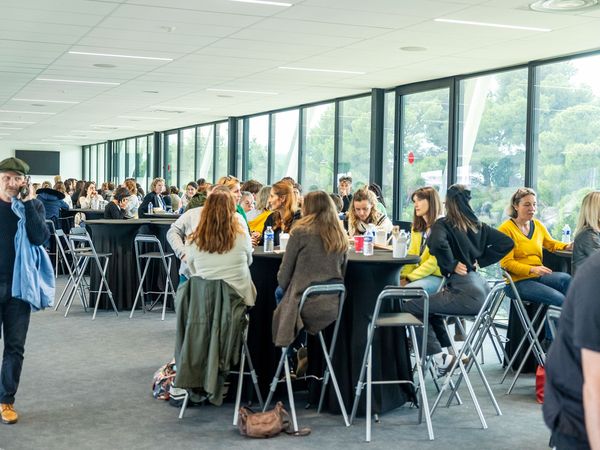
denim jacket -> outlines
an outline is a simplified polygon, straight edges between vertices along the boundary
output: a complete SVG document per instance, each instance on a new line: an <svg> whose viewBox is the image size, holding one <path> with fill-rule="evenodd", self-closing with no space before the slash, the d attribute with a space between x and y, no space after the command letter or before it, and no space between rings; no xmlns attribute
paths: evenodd
<svg viewBox="0 0 600 450"><path fill-rule="evenodd" d="M55 282L53 268L49 257L43 247L31 244L27 235L25 224L25 205L20 201L13 199L11 209L19 218L17 232L15 238L15 248L16 254L12 284L12 297L17 298L30 303L33 311L41 310L53 306L55 289Z"/></svg>

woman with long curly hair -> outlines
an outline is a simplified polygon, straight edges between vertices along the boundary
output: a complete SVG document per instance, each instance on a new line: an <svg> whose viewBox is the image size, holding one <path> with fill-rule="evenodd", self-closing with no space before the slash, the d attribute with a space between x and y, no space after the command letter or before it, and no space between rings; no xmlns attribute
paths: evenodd
<svg viewBox="0 0 600 450"><path fill-rule="evenodd" d="M369 226L383 227L387 233L391 232L393 225L388 217L377 209L377 198L375 194L367 188L363 188L356 191L353 196L348 216L348 230L351 237L365 234Z"/></svg>
<svg viewBox="0 0 600 450"><path fill-rule="evenodd" d="M189 237L185 246L185 255L190 275L212 280L223 280L242 296L246 305L253 305L256 298L256 291L250 275L249 267L252 262L252 244L246 227L241 225L240 221L236 217L236 207L233 194L225 189L215 189L207 198L197 228Z"/></svg>

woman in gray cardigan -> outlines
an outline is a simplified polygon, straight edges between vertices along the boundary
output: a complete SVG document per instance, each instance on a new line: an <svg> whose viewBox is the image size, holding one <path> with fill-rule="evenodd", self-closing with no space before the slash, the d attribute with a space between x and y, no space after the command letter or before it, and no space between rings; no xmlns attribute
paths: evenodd
<svg viewBox="0 0 600 450"><path fill-rule="evenodd" d="M592 191L586 195L583 199L578 221L577 230L574 241L573 260L573 271L575 272L587 258L600 249L600 191Z"/></svg>
<svg viewBox="0 0 600 450"><path fill-rule="evenodd" d="M273 337L275 345L282 347L290 345L302 328L313 335L323 329L335 320L338 312L338 295L327 295L311 297L304 305L301 318L297 312L303 291L312 284L334 280L341 281L347 259L348 241L338 219L336 209L329 195L323 191L316 191L305 195L302 211L302 218L294 224L278 274L278 282L285 294L274 313L273 320Z"/></svg>

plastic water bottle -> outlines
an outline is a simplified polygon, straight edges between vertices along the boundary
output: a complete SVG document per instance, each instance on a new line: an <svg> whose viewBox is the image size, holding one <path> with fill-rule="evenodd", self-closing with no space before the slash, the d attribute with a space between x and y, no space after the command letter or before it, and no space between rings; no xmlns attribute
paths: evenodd
<svg viewBox="0 0 600 450"><path fill-rule="evenodd" d="M569 225L567 224L566 223L562 229L562 236L561 241L564 243L569 244L571 241L571 229Z"/></svg>
<svg viewBox="0 0 600 450"><path fill-rule="evenodd" d="M366 256L372 256L374 253L374 236L373 232L371 228L369 228L364 235L363 248L363 255Z"/></svg>
<svg viewBox="0 0 600 450"><path fill-rule="evenodd" d="M401 230L399 236L398 241L398 246L399 246L398 250L401 256L399 257L406 257L408 248L408 240L409 236L405 230Z"/></svg>
<svg viewBox="0 0 600 450"><path fill-rule="evenodd" d="M264 234L264 252L267 253L273 253L274 251L274 232L271 226L268 226Z"/></svg>
<svg viewBox="0 0 600 450"><path fill-rule="evenodd" d="M153 204L152 202L148 204L147 211L148 214L152 214L153 212Z"/></svg>

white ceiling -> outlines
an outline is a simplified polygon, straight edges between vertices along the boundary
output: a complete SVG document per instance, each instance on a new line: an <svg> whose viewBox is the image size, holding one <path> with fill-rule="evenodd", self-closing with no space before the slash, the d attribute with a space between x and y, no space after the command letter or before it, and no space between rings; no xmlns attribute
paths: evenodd
<svg viewBox="0 0 600 450"><path fill-rule="evenodd" d="M418 81L491 69L566 54L600 48L600 9L595 8L576 14L552 14L529 11L527 0L279 0L294 3L289 7L243 3L226 0L0 0L0 140L22 148L56 148L58 141L68 145L81 145L168 129L365 92ZM436 18L453 19L552 29L548 32L485 27L436 22ZM169 58L173 61L148 60L69 54L72 51ZM283 70L281 66L331 69L363 73L336 73ZM38 78L119 83L102 85L44 81ZM207 89L249 90L268 93L215 92ZM425 51L409 52L399 49L408 46L426 47ZM52 103L39 100L65 101L78 103ZM93 66L97 64L115 65L111 68Z"/></svg>

